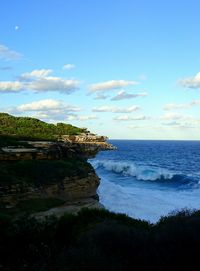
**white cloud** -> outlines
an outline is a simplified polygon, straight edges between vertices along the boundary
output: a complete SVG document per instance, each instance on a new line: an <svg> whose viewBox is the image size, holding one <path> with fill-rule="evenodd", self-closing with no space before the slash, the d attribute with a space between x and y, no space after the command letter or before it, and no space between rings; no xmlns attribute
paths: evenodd
<svg viewBox="0 0 200 271"><path fill-rule="evenodd" d="M184 87L191 88L195 88L193 89L200 88L200 72L198 73L194 76L186 78L179 80L179 84Z"/></svg>
<svg viewBox="0 0 200 271"><path fill-rule="evenodd" d="M169 103L171 104L167 104L164 106L164 110L168 110L168 111L172 110L183 109L187 109L191 107L191 104L177 104Z"/></svg>
<svg viewBox="0 0 200 271"><path fill-rule="evenodd" d="M32 90L39 91L58 91L64 93L70 93L78 88L78 81L73 79L69 80L67 79L63 79L59 77L53 77L47 76L49 77L42 77L35 80L30 83L29 83L27 87Z"/></svg>
<svg viewBox="0 0 200 271"><path fill-rule="evenodd" d="M195 117L192 115L185 114L181 114L176 112L168 112L159 118L163 121L161 124L164 127L168 129L178 129L182 130L189 129L199 129L200 127L200 118L196 117ZM185 104L189 106L198 105L198 100L194 100L193 102L187 104ZM200 100L199 103L200 105Z"/></svg>
<svg viewBox="0 0 200 271"><path fill-rule="evenodd" d="M176 121L171 121L167 122L161 124L163 125L168 126L179 126L180 124L180 122Z"/></svg>
<svg viewBox="0 0 200 271"><path fill-rule="evenodd" d="M193 100L191 103L192 106L199 105L200 105L200 100Z"/></svg>
<svg viewBox="0 0 200 271"><path fill-rule="evenodd" d="M14 107L3 109L4 112L7 112L13 114L23 115L27 115L48 121L51 121L55 122L58 120L62 121L66 119L67 119L68 116L76 116L77 112L81 111L81 108L77 106L69 104L67 104L61 100L45 99L44 100L40 100L29 103L24 104Z"/></svg>
<svg viewBox="0 0 200 271"><path fill-rule="evenodd" d="M134 129L140 129L145 127L142 126L132 125L128 125L127 128Z"/></svg>
<svg viewBox="0 0 200 271"><path fill-rule="evenodd" d="M64 70L70 70L75 68L76 66L73 64L65 64L63 67Z"/></svg>
<svg viewBox="0 0 200 271"><path fill-rule="evenodd" d="M186 129L197 128L197 124L198 125L196 121L189 122L185 121L170 121L172 122L162 123L163 127L164 126L175 128L182 129Z"/></svg>
<svg viewBox="0 0 200 271"><path fill-rule="evenodd" d="M162 127L158 125L128 125L127 128L132 129L142 129L146 131L149 131L151 129L155 130L159 129L159 132Z"/></svg>
<svg viewBox="0 0 200 271"><path fill-rule="evenodd" d="M48 110L52 111L57 111L64 110L70 112L76 112L81 110L79 107L75 106L69 105L59 100L48 99L44 99L44 100L35 101L30 103L24 104L21 105L17 107L17 110L20 111L24 112L27 111L48 111Z"/></svg>
<svg viewBox="0 0 200 271"><path fill-rule="evenodd" d="M24 73L20 76L21 80L32 79L36 77L37 78L41 78L42 76L42 78L47 76L53 72L51 69L40 69L38 70L32 70L34 71Z"/></svg>
<svg viewBox="0 0 200 271"><path fill-rule="evenodd" d="M122 90L118 92L119 93L110 100L114 101L126 99L128 99L140 97L144 97L148 95L146 92L138 93L134 94L128 93L123 90Z"/></svg>
<svg viewBox="0 0 200 271"><path fill-rule="evenodd" d="M165 113L161 118L161 119L166 120L179 120L184 118L184 115L174 112L168 112L170 113Z"/></svg>
<svg viewBox="0 0 200 271"><path fill-rule="evenodd" d="M16 25L15 28L16 32L17 31L19 30L19 26Z"/></svg>
<svg viewBox="0 0 200 271"><path fill-rule="evenodd" d="M5 81L1 82L0 80L0 93L13 93L21 91L24 89L24 85L21 82L17 81Z"/></svg>
<svg viewBox="0 0 200 271"><path fill-rule="evenodd" d="M18 92L24 90L32 90L37 92L48 91L56 91L68 94L74 91L78 88L79 81L78 80L70 79L64 79L59 77L47 76L54 71L50 70L52 69L42 69L38 70L34 70L30 72L23 73L19 78L20 81L0 81L0 92Z"/></svg>
<svg viewBox="0 0 200 271"><path fill-rule="evenodd" d="M167 121L161 124L167 126L181 127L184 128L198 127L199 129L200 123L200 118L197 118L190 115L181 114L175 112L171 112L164 114L161 118L161 120Z"/></svg>
<svg viewBox="0 0 200 271"><path fill-rule="evenodd" d="M178 125L177 127L181 129L188 129L199 128L199 123L197 128L197 125L194 124L194 126L192 123L186 122L184 123L180 123L179 127Z"/></svg>
<svg viewBox="0 0 200 271"><path fill-rule="evenodd" d="M194 106L199 106L200 104L200 100L194 100L190 102L189 103L181 104L170 103L165 105L163 109L167 111L173 110L188 109Z"/></svg>
<svg viewBox="0 0 200 271"><path fill-rule="evenodd" d="M9 49L9 48L2 44L0 44L0 59L11 60L19 60L22 56L21 54L15 51Z"/></svg>
<svg viewBox="0 0 200 271"><path fill-rule="evenodd" d="M99 118L95 115L70 115L72 116L68 116L67 119L68 120L77 120L81 121L94 120Z"/></svg>
<svg viewBox="0 0 200 271"><path fill-rule="evenodd" d="M89 86L90 93L91 92L105 91L110 90L117 89L128 86L133 85L139 84L138 82L134 81L118 80L109 80L111 81L107 81L93 84Z"/></svg>
<svg viewBox="0 0 200 271"><path fill-rule="evenodd" d="M120 108L112 106L106 106L96 107L91 110L94 112L104 112L119 113L129 113L139 110L140 108L139 106L133 105L133 106L126 108Z"/></svg>
<svg viewBox="0 0 200 271"><path fill-rule="evenodd" d="M147 120L148 118L146 116L142 115L134 116L123 115L113 118L113 120L122 121L134 121L143 120Z"/></svg>
<svg viewBox="0 0 200 271"><path fill-rule="evenodd" d="M188 129L197 129L198 127L192 124L187 122L182 122L184 123L174 121L173 122L163 123L159 125L147 125L143 126L131 125L127 126L127 128L134 129L142 129L146 131L148 130L149 131L153 129L154 131L156 130L165 132L170 131L168 130L174 131L174 129L179 130L184 130L184 131Z"/></svg>

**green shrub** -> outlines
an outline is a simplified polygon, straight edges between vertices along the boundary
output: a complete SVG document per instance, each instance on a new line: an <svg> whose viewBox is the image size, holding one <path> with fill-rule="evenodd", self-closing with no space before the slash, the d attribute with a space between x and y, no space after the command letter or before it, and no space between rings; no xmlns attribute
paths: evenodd
<svg viewBox="0 0 200 271"><path fill-rule="evenodd" d="M15 117L11 115L4 113L0 113L0 135L4 137L0 139L0 146L4 146L5 137L7 136L7 141L10 145L12 143L16 144L16 139L43 140L48 140L53 141L58 139L62 135L74 135L79 134L87 130L80 128L70 125L72 124L58 123L57 125L46 123L40 120L34 118L26 117Z"/></svg>

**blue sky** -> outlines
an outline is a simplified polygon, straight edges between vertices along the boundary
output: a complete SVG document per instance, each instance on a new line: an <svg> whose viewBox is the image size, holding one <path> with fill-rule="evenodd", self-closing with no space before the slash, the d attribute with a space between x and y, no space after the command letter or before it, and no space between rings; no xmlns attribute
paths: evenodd
<svg viewBox="0 0 200 271"><path fill-rule="evenodd" d="M200 139L200 33L199 27L200 23L200 2L196 0L169 1L147 0L56 0L31 1L21 0L17 1L3 0L1 4L0 29L0 111L6 112L19 116L33 116L49 122L64 122L83 127L87 127L93 132L106 135L111 138L138 139Z"/></svg>

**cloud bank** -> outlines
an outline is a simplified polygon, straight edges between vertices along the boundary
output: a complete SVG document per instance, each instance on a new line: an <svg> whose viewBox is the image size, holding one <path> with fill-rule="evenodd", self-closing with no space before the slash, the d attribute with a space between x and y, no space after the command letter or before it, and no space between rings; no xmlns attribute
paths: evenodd
<svg viewBox="0 0 200 271"><path fill-rule="evenodd" d="M21 91L25 89L25 85L19 81L12 81L14 82L10 81L0 81L0 93L16 93Z"/></svg>
<svg viewBox="0 0 200 271"><path fill-rule="evenodd" d="M198 73L194 76L186 78L179 80L178 84L179 83L182 86L187 88L191 88L196 89L200 88L200 72Z"/></svg>
<svg viewBox="0 0 200 271"><path fill-rule="evenodd" d="M40 111L57 110L64 110L68 112L76 112L81 110L79 107L70 105L63 102L59 100L49 99L45 99L43 100L36 101L29 103L23 104L17 107L17 110L22 112L29 111Z"/></svg>
<svg viewBox="0 0 200 271"><path fill-rule="evenodd" d="M15 107L8 108L6 112L13 114L21 114L19 115L27 114L32 115L34 117L45 119L65 119L68 115L75 114L82 110L78 106L67 104L60 100L48 99L44 99L42 100L34 101L30 103L26 103Z"/></svg>
<svg viewBox="0 0 200 271"><path fill-rule="evenodd" d="M38 70L32 70L34 71L24 73L20 76L18 81L0 81L0 93L19 92L25 90L31 90L36 92L57 91L62 93L69 94L74 91L78 88L79 82L78 80L70 79L65 79L58 77L53 76L49 76L53 71L50 69L42 69Z"/></svg>
<svg viewBox="0 0 200 271"><path fill-rule="evenodd" d="M99 118L95 115L91 114L92 115L81 115L77 114L82 110L79 106L68 104L62 101L63 100L49 99L44 99L42 100L35 101L28 103L22 104L18 106L9 108L8 109L3 111L5 111L11 114L21 115L27 115L47 121L51 122L68 121L86 121L98 119Z"/></svg>

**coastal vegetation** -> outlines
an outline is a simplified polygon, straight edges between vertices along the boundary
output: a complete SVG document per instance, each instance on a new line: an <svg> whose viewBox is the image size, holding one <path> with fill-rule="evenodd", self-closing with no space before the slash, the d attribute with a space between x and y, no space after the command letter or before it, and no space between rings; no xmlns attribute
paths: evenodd
<svg viewBox="0 0 200 271"><path fill-rule="evenodd" d="M151 224L145 221L137 220L121 214L117 214L104 210L90 210L84 209L77 215L68 214L58 219L54 217L50 217L44 220L40 221L33 218L21 217L14 221L10 221L6 216L1 216L0 221L0 260L1 270L30 270L47 271L52 270L62 271L66 270L73 271L77 270L86 271L94 271L111 270L115 271L130 270L193 270L192 267L198 264L200 240L200 212L183 211L163 218L156 224Z"/></svg>
<svg viewBox="0 0 200 271"><path fill-rule="evenodd" d="M10 115L6 113L0 113L0 146L5 145L10 143L15 144L17 139L32 140L48 140L53 141L59 139L63 135L76 135L86 131L86 128L79 128L74 126L70 124L61 123L53 124L47 123L35 118L25 117L17 117Z"/></svg>

